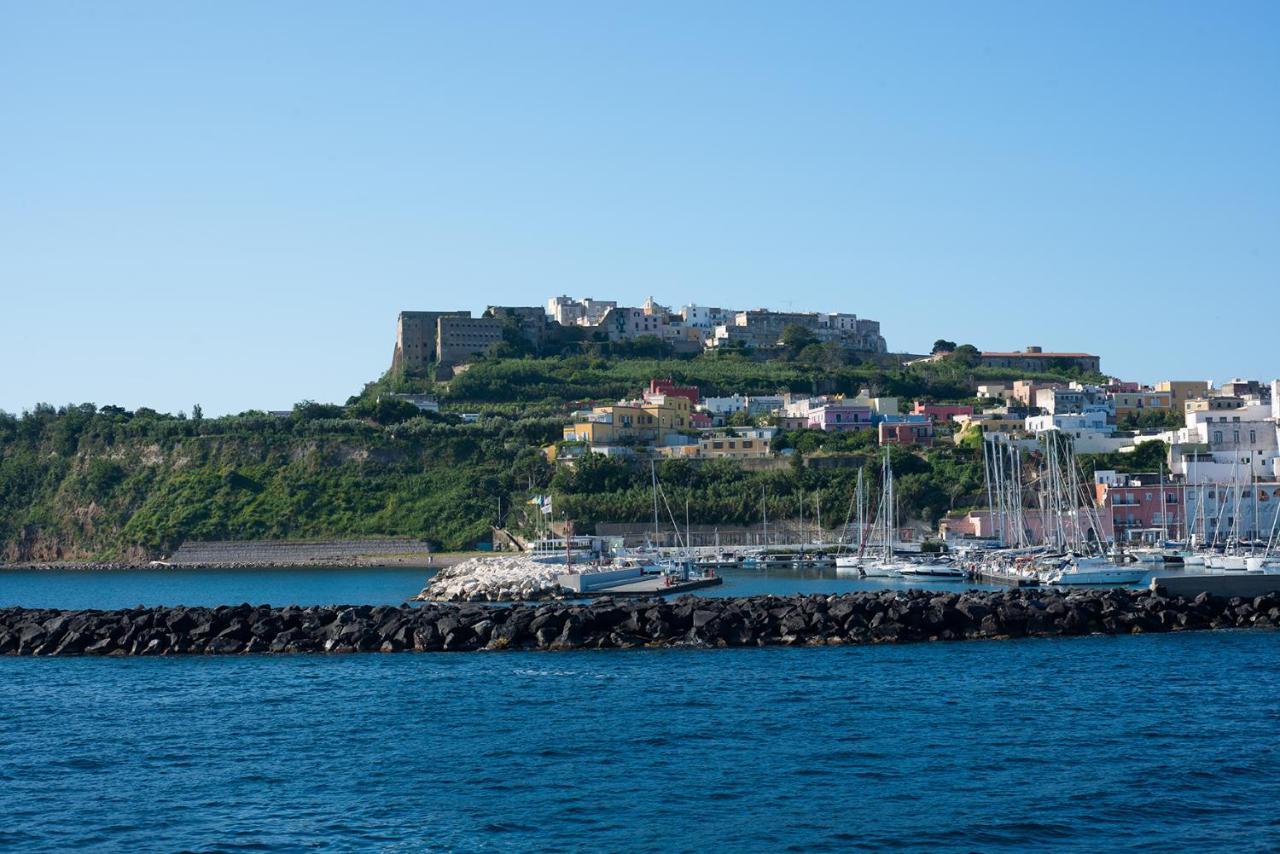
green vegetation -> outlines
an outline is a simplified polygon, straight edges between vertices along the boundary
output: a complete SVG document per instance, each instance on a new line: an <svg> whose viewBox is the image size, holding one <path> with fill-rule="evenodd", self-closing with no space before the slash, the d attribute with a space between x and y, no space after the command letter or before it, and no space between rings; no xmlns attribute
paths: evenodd
<svg viewBox="0 0 1280 854"><path fill-rule="evenodd" d="M1069 373L1031 375L1006 369L974 367L977 351L965 344L949 357L903 368L840 362L825 345L807 343L788 360L759 361L740 351L701 355L689 359L609 358L588 356L481 360L438 390L445 404L500 403L562 403L566 401L611 400L635 394L653 377L671 377L679 383L700 386L705 397L740 394L774 394L783 392L855 394L863 388L878 396L925 397L937 400L971 399L979 382L1024 378L1064 382L1073 378ZM387 376L378 385L389 390L425 390L431 387L426 381Z"/></svg>
<svg viewBox="0 0 1280 854"><path fill-rule="evenodd" d="M9 560L57 556L109 558L133 552L164 554L186 539L308 538L338 536L403 535L427 538L448 549L465 548L487 537L501 501L509 509L514 497L550 480L550 469L536 449L559 436L560 419L482 419L475 424L381 408L389 423L353 418L343 408L301 403L287 419L256 413L197 421L145 411L86 405L56 409L44 405L20 418L0 414L0 546Z"/></svg>
<svg viewBox="0 0 1280 854"><path fill-rule="evenodd" d="M387 373L342 405L303 401L283 418L257 412L209 419L195 406L190 417L88 404L56 408L43 404L19 417L0 413L0 557L10 560L160 556L186 540L301 538L389 535L418 536L449 549L467 548L487 537L502 505L504 525L528 531L533 521L530 495L552 492L557 516L586 524L598 521L647 521L653 514L647 466L594 456L557 469L546 462L540 449L559 440L567 413L584 402L635 396L653 376L699 386L706 395L841 392L951 400L971 398L977 382L1013 378L1009 371L974 368L972 347L961 346L937 361L905 368L852 362L843 354L791 331L783 358L763 362L740 350L685 359L591 355L483 359L445 385L428 376ZM820 502L828 525L843 523L858 467L864 467L873 492L880 465L872 432L844 434L803 430L779 434L774 447L791 458L765 471L749 471L731 462L664 461L658 473L673 509L688 500L693 523L750 524L759 521L763 499L773 520L792 517ZM981 442L923 450L892 449L901 517L935 522L944 513L982 501ZM426 414L391 393L435 393L446 414ZM1146 451L1119 462L1146 465ZM459 413L477 413L478 419L465 424Z"/></svg>
<svg viewBox="0 0 1280 854"><path fill-rule="evenodd" d="M687 500L694 524L748 525L761 523L766 506L769 520L814 518L816 506L821 506L824 525L830 529L843 525L854 493L857 468L863 468L869 496L877 495L880 466L879 453L873 446L850 454L848 466L833 468L805 466L803 455L796 454L791 465L768 471L747 471L732 461L717 460L698 463L673 459L658 464L656 473L667 503L681 524ZM572 468L559 468L551 482L557 517L564 514L578 522L649 522L653 516L653 500L649 468L615 458L589 454ZM919 453L897 447L889 449L901 514L933 524L950 510L982 501L982 453L942 446ZM783 442L792 448L806 437L784 436ZM669 522L665 508L661 512L663 524Z"/></svg>
<svg viewBox="0 0 1280 854"><path fill-rule="evenodd" d="M1185 415L1181 412L1170 409L1164 410L1149 410L1144 412L1127 414L1117 422L1117 429L1128 431L1138 431L1149 430L1162 431L1175 430L1185 426Z"/></svg>
<svg viewBox="0 0 1280 854"><path fill-rule="evenodd" d="M1132 452L1123 453L1117 452L1105 454L1080 455L1079 460L1086 473L1090 475L1096 470L1113 470L1122 473L1154 472L1165 466L1168 455L1168 445L1162 441L1148 441L1138 444Z"/></svg>

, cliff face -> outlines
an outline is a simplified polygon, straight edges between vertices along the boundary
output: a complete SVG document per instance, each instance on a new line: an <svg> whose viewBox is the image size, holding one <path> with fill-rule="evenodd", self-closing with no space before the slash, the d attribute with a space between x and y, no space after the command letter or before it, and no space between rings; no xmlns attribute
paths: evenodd
<svg viewBox="0 0 1280 854"><path fill-rule="evenodd" d="M254 415L197 421L155 415L96 410L88 406L0 419L0 554L6 562L98 559L131 560L164 556L186 539L266 539L390 535L421 537L447 548L467 548L488 535L499 496L508 503L519 449L542 442L553 425L513 422L464 426L417 417L387 427L354 418L308 419Z"/></svg>

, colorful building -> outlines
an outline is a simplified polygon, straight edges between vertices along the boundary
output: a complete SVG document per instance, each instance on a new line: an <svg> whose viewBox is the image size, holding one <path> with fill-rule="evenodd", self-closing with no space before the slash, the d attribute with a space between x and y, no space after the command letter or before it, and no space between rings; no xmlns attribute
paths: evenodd
<svg viewBox="0 0 1280 854"><path fill-rule="evenodd" d="M1105 470L1095 472L1095 498L1099 522L1109 538L1124 542L1156 539L1161 531L1167 526L1170 537L1179 538L1183 536L1183 486L1171 482L1163 483L1163 498L1159 473L1123 474Z"/></svg>
<svg viewBox="0 0 1280 854"><path fill-rule="evenodd" d="M1008 399L1011 403L1027 407L1033 407L1037 405L1036 399L1039 392L1045 389L1051 389L1064 388L1066 384L1050 382L1049 383L1030 380L1018 380L1013 383Z"/></svg>
<svg viewBox="0 0 1280 854"><path fill-rule="evenodd" d="M931 403L922 401L915 401L912 410L912 414L923 415L935 422L944 422L951 421L955 416L960 415L968 416L973 415L975 409L970 405L946 404Z"/></svg>
<svg viewBox="0 0 1280 854"><path fill-rule="evenodd" d="M960 443L965 437L965 432L978 428L985 435L1001 434L1007 437L1012 436L1020 436L1025 434L1025 418L1011 416L1003 412L987 412L966 416L957 416L954 420L957 428L953 436L955 442Z"/></svg>
<svg viewBox="0 0 1280 854"><path fill-rule="evenodd" d="M873 427L871 408L845 403L828 403L817 407L808 409L806 428L826 431L845 432L866 429Z"/></svg>
<svg viewBox="0 0 1280 854"><path fill-rule="evenodd" d="M934 422L925 415L909 414L910 415L887 416L882 419L877 426L880 445L891 445L932 446L936 436Z"/></svg>
<svg viewBox="0 0 1280 854"><path fill-rule="evenodd" d="M563 428L563 440L583 442L592 445L635 444L652 444L664 442L670 434L692 429L691 419L692 407L688 398L655 395L645 401L626 401L607 406L596 407L589 413Z"/></svg>
<svg viewBox="0 0 1280 854"><path fill-rule="evenodd" d="M1178 411L1185 411L1185 405L1188 400L1204 397L1208 391L1209 383L1205 381L1188 381L1167 380L1156 383L1155 390L1170 393L1170 407Z"/></svg>
<svg viewBox="0 0 1280 854"><path fill-rule="evenodd" d="M1214 395L1210 396L1188 399L1184 405L1184 412L1188 413L1240 409L1246 405L1246 400L1234 396Z"/></svg>
<svg viewBox="0 0 1280 854"><path fill-rule="evenodd" d="M650 380L645 396L662 395L687 398L695 407L701 401L700 390L693 386L679 386L671 378L661 379L654 378Z"/></svg>
<svg viewBox="0 0 1280 854"><path fill-rule="evenodd" d="M1111 398L1114 405L1115 415L1118 420L1132 415L1136 416L1151 411L1166 413L1172 410L1172 393L1168 391L1146 390L1140 390L1133 392L1124 391L1112 393Z"/></svg>
<svg viewBox="0 0 1280 854"><path fill-rule="evenodd" d="M662 456L680 459L734 459L767 458L771 452L771 444L776 433L775 427L709 431L691 443L659 447L655 450Z"/></svg>
<svg viewBox="0 0 1280 854"><path fill-rule="evenodd" d="M1120 542L1155 541L1166 533L1170 538L1181 540L1193 535L1202 542L1224 542L1232 538L1251 540L1268 538L1280 511L1280 483L1269 481L1190 485L1172 482L1158 473L1120 474L1113 471L1097 471L1095 475L1096 502L1100 523Z"/></svg>
<svg viewBox="0 0 1280 854"><path fill-rule="evenodd" d="M1033 404L1050 415L1077 414L1093 411L1102 411L1112 418L1115 413L1113 400L1101 388L1094 386L1084 386L1074 383L1066 387L1037 389Z"/></svg>

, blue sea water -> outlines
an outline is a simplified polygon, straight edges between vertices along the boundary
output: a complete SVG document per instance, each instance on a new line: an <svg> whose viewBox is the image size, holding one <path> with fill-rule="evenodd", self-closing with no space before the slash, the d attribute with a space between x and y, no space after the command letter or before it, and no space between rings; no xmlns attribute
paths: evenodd
<svg viewBox="0 0 1280 854"><path fill-rule="evenodd" d="M1276 850L1280 811L1280 632L1261 631L833 648L600 652L257 656L150 659L0 659L0 850L274 850L299 848L486 851L752 851L1117 849ZM399 602L423 586L420 568L170 572L0 572L0 604L107 608L139 604ZM735 570L719 594L831 592L886 584L837 579L829 572Z"/></svg>
<svg viewBox="0 0 1280 854"><path fill-rule="evenodd" d="M1234 632L838 648L602 652L264 656L152 659L0 659L0 847L16 850L271 850L285 848L492 851L752 851L1116 849L1274 851L1280 820L1280 633Z"/></svg>
<svg viewBox="0 0 1280 854"><path fill-rule="evenodd" d="M175 605L210 606L244 603L293 604L399 604L419 593L433 571L420 568L392 567L346 567L338 568L258 569L155 569L85 570L42 569L0 570L0 606L115 609L139 606Z"/></svg>
<svg viewBox="0 0 1280 854"><path fill-rule="evenodd" d="M0 570L0 606L116 609L144 605L205 605L263 603L276 605L352 603L367 604L399 604L419 593L434 570L401 567L252 569ZM838 576L833 568L817 569L725 569L723 585L698 591L700 595L731 596L808 593L839 593L854 590L906 587L906 581L886 579L861 579ZM930 579L928 586L939 589L964 589L983 585Z"/></svg>

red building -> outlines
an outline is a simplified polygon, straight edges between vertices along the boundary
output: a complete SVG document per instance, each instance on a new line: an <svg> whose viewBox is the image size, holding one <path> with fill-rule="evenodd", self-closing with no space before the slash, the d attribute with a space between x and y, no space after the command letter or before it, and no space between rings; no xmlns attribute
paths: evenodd
<svg viewBox="0 0 1280 854"><path fill-rule="evenodd" d="M880 445L907 445L928 447L934 445L935 430L932 422L883 422L878 425L878 436Z"/></svg>
<svg viewBox="0 0 1280 854"><path fill-rule="evenodd" d="M696 411L689 414L690 426L695 429L707 429L713 427L713 418L708 412Z"/></svg>
<svg viewBox="0 0 1280 854"><path fill-rule="evenodd" d="M1182 484L1164 482L1162 499L1160 477L1158 473L1121 474L1098 472L1099 481L1094 484L1099 520L1104 530L1120 542L1149 539L1160 529L1167 528L1170 536L1177 539L1185 536L1184 489Z"/></svg>
<svg viewBox="0 0 1280 854"><path fill-rule="evenodd" d="M650 380L647 395L660 394L675 397L686 397L695 407L700 401L700 391L697 387L687 386L678 386L671 378L661 379L654 378Z"/></svg>
<svg viewBox="0 0 1280 854"><path fill-rule="evenodd" d="M974 411L972 405L951 405L930 403L921 401L915 401L911 414L928 416L933 422L947 422L957 415L973 415Z"/></svg>

